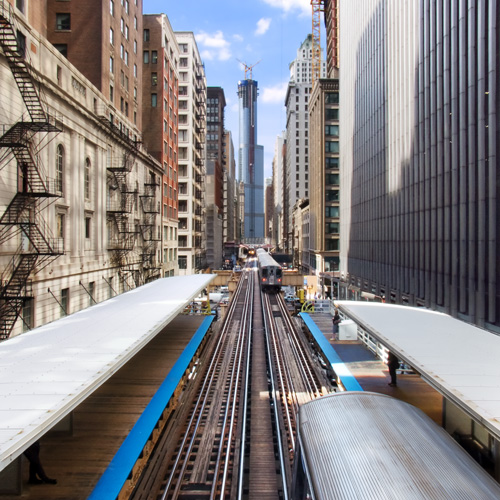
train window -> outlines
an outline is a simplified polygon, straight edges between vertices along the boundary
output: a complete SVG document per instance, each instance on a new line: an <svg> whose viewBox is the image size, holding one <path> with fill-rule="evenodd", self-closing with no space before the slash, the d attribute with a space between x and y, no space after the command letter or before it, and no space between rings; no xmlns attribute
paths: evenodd
<svg viewBox="0 0 500 500"><path fill-rule="evenodd" d="M267 268L262 268L262 277L266 277L266 279L268 275L268 271Z"/></svg>

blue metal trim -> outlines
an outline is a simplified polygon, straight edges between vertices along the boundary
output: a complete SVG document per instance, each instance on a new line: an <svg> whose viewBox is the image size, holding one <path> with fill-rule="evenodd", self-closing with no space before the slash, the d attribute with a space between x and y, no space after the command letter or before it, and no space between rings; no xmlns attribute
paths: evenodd
<svg viewBox="0 0 500 500"><path fill-rule="evenodd" d="M165 379L124 441L88 498L90 500L113 499L117 498L147 442L156 424L178 385L205 335L214 319L214 316L207 316L202 323Z"/></svg>
<svg viewBox="0 0 500 500"><path fill-rule="evenodd" d="M334 349L329 342L323 333L312 319L308 313L299 313L299 315L303 320L330 364L335 373L339 378L346 391L363 391L363 389Z"/></svg>

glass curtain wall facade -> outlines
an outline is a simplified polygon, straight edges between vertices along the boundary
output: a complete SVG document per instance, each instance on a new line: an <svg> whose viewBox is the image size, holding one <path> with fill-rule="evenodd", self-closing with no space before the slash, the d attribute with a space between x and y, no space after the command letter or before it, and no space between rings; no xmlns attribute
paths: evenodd
<svg viewBox="0 0 500 500"><path fill-rule="evenodd" d="M239 132L240 136L238 165L239 181L244 183L244 202L245 210L243 239L248 243L258 243L263 241L264 235L264 180L263 157L263 147L257 145L257 101L258 89L256 81L247 79L239 82L238 86L239 108Z"/></svg>
<svg viewBox="0 0 500 500"><path fill-rule="evenodd" d="M387 302L426 306L500 332L500 252L498 236L500 205L500 184L498 180L498 108L499 14L496 0L416 0L405 2L388 2L376 0L348 0L340 2L340 60L353 62L343 66L340 77L341 99L341 220L341 270L347 296L365 291L384 297Z"/></svg>

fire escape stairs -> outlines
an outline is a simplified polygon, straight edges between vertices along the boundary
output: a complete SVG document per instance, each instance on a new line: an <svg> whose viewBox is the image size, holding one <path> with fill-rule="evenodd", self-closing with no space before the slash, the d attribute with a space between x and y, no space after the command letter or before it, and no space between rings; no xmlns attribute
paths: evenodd
<svg viewBox="0 0 500 500"><path fill-rule="evenodd" d="M21 120L8 129L0 138L0 147L11 149L17 163L18 181L17 192L0 218L0 244L21 233L21 244L11 263L3 273L0 292L0 339L8 338L18 318L24 304L32 295L29 277L35 270L39 271L63 253L62 241L51 238L49 228L41 216L39 207L42 200L59 195L50 192L49 181L42 176L35 151L34 138L37 133L61 132L59 128L51 122L45 110L25 56L24 49L20 48L16 35L12 7L3 1L0 5L0 45L30 117L30 121Z"/></svg>
<svg viewBox="0 0 500 500"><path fill-rule="evenodd" d="M7 282L2 281L2 287L0 291L0 339L3 340L9 337L13 325L16 321L20 313L26 298L32 295L29 276L38 259L38 255L34 254L18 254L12 259L11 264L5 271L4 275L9 277Z"/></svg>
<svg viewBox="0 0 500 500"><path fill-rule="evenodd" d="M145 192L140 197L143 216L140 225L141 234L143 239L143 250L142 254L143 268L148 269L151 276L159 276L159 269L155 268L154 259L160 238L155 235L156 217L160 212L160 207L159 203L156 199L156 188L160 186L153 180L145 185Z"/></svg>

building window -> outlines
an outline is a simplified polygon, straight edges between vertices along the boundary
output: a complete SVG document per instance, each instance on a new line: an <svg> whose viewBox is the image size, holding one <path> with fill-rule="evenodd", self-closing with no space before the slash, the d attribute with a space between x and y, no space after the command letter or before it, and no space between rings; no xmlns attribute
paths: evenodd
<svg viewBox="0 0 500 500"><path fill-rule="evenodd" d="M54 44L54 48L60 52L61 54L62 55L67 58L68 56L68 48L67 44Z"/></svg>
<svg viewBox="0 0 500 500"><path fill-rule="evenodd" d="M34 303L33 299L25 299L22 310L22 321L23 319L22 331L25 332L31 330L33 327L33 303Z"/></svg>
<svg viewBox="0 0 500 500"><path fill-rule="evenodd" d="M337 206L329 206L325 207L325 214L326 218L340 217L339 216L339 207Z"/></svg>
<svg viewBox="0 0 500 500"><path fill-rule="evenodd" d="M133 71L134 78L137 78L137 66L134 62Z"/></svg>
<svg viewBox="0 0 500 500"><path fill-rule="evenodd" d="M328 104L338 104L339 102L339 94L337 93L327 93L325 96L325 102Z"/></svg>
<svg viewBox="0 0 500 500"><path fill-rule="evenodd" d="M148 29L144 29L143 33L144 37L144 41L147 42L151 41L150 40L150 30Z"/></svg>
<svg viewBox="0 0 500 500"><path fill-rule="evenodd" d="M158 76L156 72L152 72L154 73L151 73L151 85L153 86L157 86L158 80Z"/></svg>
<svg viewBox="0 0 500 500"><path fill-rule="evenodd" d="M154 93L152 94L151 95L151 106L153 107L157 107L157 95L158 94Z"/></svg>
<svg viewBox="0 0 500 500"><path fill-rule="evenodd" d="M109 98L111 103L113 104L114 100L114 89L113 85L110 85L109 94Z"/></svg>
<svg viewBox="0 0 500 500"><path fill-rule="evenodd" d="M70 13L56 13L56 30L61 31L66 31L71 29L71 17Z"/></svg>
<svg viewBox="0 0 500 500"><path fill-rule="evenodd" d="M25 13L25 1L23 0L16 0L16 5L17 9L23 13Z"/></svg>
<svg viewBox="0 0 500 500"><path fill-rule="evenodd" d="M110 29L110 44L113 45L114 45L114 31L111 27Z"/></svg>
<svg viewBox="0 0 500 500"><path fill-rule="evenodd" d="M178 259L178 263L179 269L185 270L186 268L187 270L187 256L179 256Z"/></svg>
<svg viewBox="0 0 500 500"><path fill-rule="evenodd" d="M144 51L143 54L143 60L144 64L149 64L149 51Z"/></svg>
<svg viewBox="0 0 500 500"><path fill-rule="evenodd" d="M56 237L61 239L64 240L65 232L65 214L61 213L57 213L56 216Z"/></svg>
<svg viewBox="0 0 500 500"><path fill-rule="evenodd" d="M69 290L70 289L66 288L61 290L60 311L60 317L62 317L66 316L69 312Z"/></svg>
<svg viewBox="0 0 500 500"><path fill-rule="evenodd" d="M59 193L63 193L63 184L64 178L63 180L64 170L64 149L62 145L58 145L56 152L56 189Z"/></svg>
<svg viewBox="0 0 500 500"><path fill-rule="evenodd" d="M121 18L120 23L120 29L122 34L126 33L125 32L125 22L123 18Z"/></svg>
<svg viewBox="0 0 500 500"><path fill-rule="evenodd" d="M111 16L115 17L114 16L114 0L110 0L110 12Z"/></svg>
<svg viewBox="0 0 500 500"><path fill-rule="evenodd" d="M326 141L325 144L325 152L328 153L339 153L339 142L337 141Z"/></svg>
<svg viewBox="0 0 500 500"><path fill-rule="evenodd" d="M156 50L152 50L151 53L151 62L152 64L156 64L158 60L158 54Z"/></svg>
<svg viewBox="0 0 500 500"><path fill-rule="evenodd" d="M339 119L339 110L337 109L326 109L325 112L325 120L330 121Z"/></svg>
<svg viewBox="0 0 500 500"><path fill-rule="evenodd" d="M91 163L89 158L86 158L85 163L85 173L84 184L85 198L86 200L90 200L90 188L91 184L90 175L91 167Z"/></svg>
<svg viewBox="0 0 500 500"><path fill-rule="evenodd" d="M110 67L110 73L114 74L114 59L111 55L110 57L110 64L109 69Z"/></svg>
<svg viewBox="0 0 500 500"><path fill-rule="evenodd" d="M86 239L90 239L91 237L91 217L87 216L86 218L85 216L85 237Z"/></svg>

